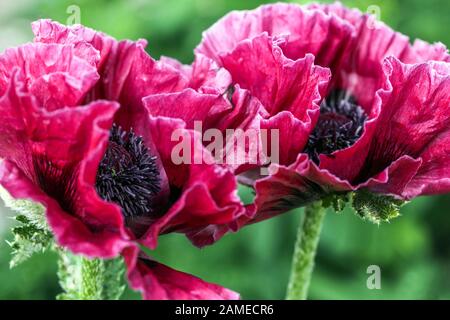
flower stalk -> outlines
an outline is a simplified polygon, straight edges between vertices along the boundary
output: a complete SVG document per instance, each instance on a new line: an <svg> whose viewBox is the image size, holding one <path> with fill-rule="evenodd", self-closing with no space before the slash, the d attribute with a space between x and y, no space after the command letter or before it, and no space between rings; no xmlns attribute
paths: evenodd
<svg viewBox="0 0 450 320"><path fill-rule="evenodd" d="M124 269L123 261L120 259L107 260L97 259L91 259L81 256L74 255L62 249L57 249L60 257L58 275L60 284L64 292L57 297L60 300L118 300L126 287L122 284Z"/></svg>
<svg viewBox="0 0 450 320"><path fill-rule="evenodd" d="M80 298L83 300L101 300L103 297L103 287L105 268L103 261L99 259L89 259L81 257L81 287Z"/></svg>
<svg viewBox="0 0 450 320"><path fill-rule="evenodd" d="M326 211L322 206L321 200L305 207L303 219L299 226L296 244L293 257L291 274L288 286L286 300L306 300L311 279L314 267L314 261L322 227Z"/></svg>

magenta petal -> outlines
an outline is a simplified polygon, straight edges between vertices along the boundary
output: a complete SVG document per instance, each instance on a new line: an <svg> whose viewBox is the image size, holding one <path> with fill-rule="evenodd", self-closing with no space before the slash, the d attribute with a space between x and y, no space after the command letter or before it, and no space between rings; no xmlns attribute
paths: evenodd
<svg viewBox="0 0 450 320"><path fill-rule="evenodd" d="M345 51L352 40L353 29L350 24L334 16L329 16L318 10L308 10L298 5L279 3L271 5L265 5L250 11L231 12L216 23L203 34L203 39L200 45L196 48L196 52L204 54L218 61L221 54L231 52L239 42L259 35L264 32L274 37L284 37L288 39L287 43L283 46L283 52L287 57L295 60L304 57L308 52L316 56L316 63L323 66L329 66L337 68Z"/></svg>
<svg viewBox="0 0 450 320"><path fill-rule="evenodd" d="M78 161L84 154L77 149L85 146L82 138L88 136L91 132L91 126L97 116L102 116L98 122L112 116L116 110L117 104L110 102L98 102L89 107L79 107L63 108L49 112L41 107L38 100L28 90L22 74L17 68L11 79L9 89L0 99L0 117L2 121L0 140L0 156L17 160L24 164L29 160L25 153L32 151L45 153L47 157L59 157L67 161Z"/></svg>
<svg viewBox="0 0 450 320"><path fill-rule="evenodd" d="M157 116L175 118L181 119L186 123L186 127L193 130L195 121L201 121L205 128L209 128L211 124L216 123L221 115L233 107L229 104L227 105L221 96L210 94L202 94L197 92L192 89L187 89L177 93L166 93L151 95L144 98L143 102L148 111L151 116Z"/></svg>
<svg viewBox="0 0 450 320"><path fill-rule="evenodd" d="M294 163L288 166L278 165L271 165L270 170L271 175L265 178L258 180L255 184L256 197L255 200L255 214L249 221L255 222L267 219L295 208L306 205L312 202L320 199L328 193L351 191L355 189L348 181L339 178L327 170L320 169L312 162L311 162L306 154L300 154Z"/></svg>
<svg viewBox="0 0 450 320"><path fill-rule="evenodd" d="M304 206L314 201L319 200L324 193L320 187L303 176L291 169L283 166L274 166L271 168L276 168L276 172L267 177L257 181L255 185L256 196L255 201L255 209L257 213L251 220L253 222L261 221L272 217L298 207Z"/></svg>
<svg viewBox="0 0 450 320"><path fill-rule="evenodd" d="M356 47L346 61L338 77L340 77L338 86L346 89L351 92L358 102L364 109L368 110L372 104L376 92L382 85L382 62L385 57L392 55L400 58L408 49L409 43L408 37L394 31L388 27L382 24L370 28L367 24L367 18L361 18L361 26L356 41Z"/></svg>
<svg viewBox="0 0 450 320"><path fill-rule="evenodd" d="M450 84L449 71L449 65L445 63L433 62L414 65L407 65L402 63L397 59L392 57L385 60L384 68L391 85L391 90L379 91L382 101L381 112L377 119L376 130L372 140L367 162L362 174L367 177L372 176L385 168L392 162L404 155L408 155L414 158L420 157L422 152L432 144L435 139L447 131L450 124L450 119L448 115L448 109L450 94L448 88Z"/></svg>
<svg viewBox="0 0 450 320"><path fill-rule="evenodd" d="M253 96L257 97L271 115L283 110L291 111L297 118L304 121L308 119L307 110L317 109L321 99L321 94L325 93L330 75L329 70L314 65L314 57L310 55L295 61L286 58L280 48L273 43L273 39L265 33L250 40L240 42L233 51L221 56L221 63L231 74L234 82L239 84L243 88L249 90Z"/></svg>
<svg viewBox="0 0 450 320"><path fill-rule="evenodd" d="M188 87L200 92L219 94L223 94L231 84L231 76L224 68L220 68L215 61L201 54L196 54L194 62L190 65L184 65L174 59L166 57L161 57L160 62L173 67L188 79Z"/></svg>
<svg viewBox="0 0 450 320"><path fill-rule="evenodd" d="M144 98L143 102L150 115L154 116L176 118L184 121L187 129L194 129L202 131L202 134L207 135L207 130L212 129L219 132L223 141L221 145L223 151L225 146L227 130L251 134L255 133L256 138L253 140L258 140L259 129L260 127L259 122L262 117L267 115L267 113L259 101L251 96L248 91L242 90L236 85L233 96L226 98L221 94L210 94L197 92L192 89L186 89L180 92L174 93L150 95ZM222 152L223 156L223 163L226 163L229 167L239 170L248 164L248 160L246 163L230 163L225 161L227 156L226 152ZM256 147L257 158L261 150L261 143L257 144L246 145L245 152L247 156ZM211 140L203 142L208 145Z"/></svg>
<svg viewBox="0 0 450 320"><path fill-rule="evenodd" d="M329 4L312 3L307 6L308 9L312 9L322 11L329 15L334 15L350 23L351 25L356 26L360 24L362 16L363 15L361 11L357 9L352 9L345 6L339 1Z"/></svg>
<svg viewBox="0 0 450 320"><path fill-rule="evenodd" d="M257 130L260 127L259 120L268 117L269 115L264 107L258 99L257 99L247 90L242 89L239 85L235 85L232 91L234 91L232 96L223 97L222 102L226 101L226 108L224 108L222 104L219 104L220 107L215 107L214 114L222 114L217 116L219 118L214 117L214 121L210 121L210 127L215 128L225 133L227 129L240 129L244 131L251 129Z"/></svg>
<svg viewBox="0 0 450 320"><path fill-rule="evenodd" d="M142 292L144 300L239 300L239 294L214 284L208 283L192 275L177 271L157 262L152 260L143 253L139 253L139 249L134 246L122 252L128 267L128 278L132 288Z"/></svg>
<svg viewBox="0 0 450 320"><path fill-rule="evenodd" d="M313 126L317 119L320 110L316 109L308 114L312 119L307 122L303 122L294 117L291 112L285 111L281 112L274 116L268 119L261 119L261 129L266 129L269 137L273 129L274 130L278 130L278 141L273 141L270 143L275 143L278 148L278 153L279 157L278 162L279 164L288 165L294 162L299 154L305 147L308 141L309 134L311 133Z"/></svg>
<svg viewBox="0 0 450 320"><path fill-rule="evenodd" d="M97 166L105 150L113 115L118 106L114 103L100 101L87 106L62 109L49 113L33 107L32 98L20 91L15 97L12 92L8 96L14 103L14 108L8 109L6 95L0 102L0 106L5 111L1 114L10 120L7 127L2 126L2 140L0 144L1 155L6 158L2 165L0 182L15 198L32 200L42 204L46 209L46 213L49 224L53 231L58 244L67 248L76 253L100 257L115 257L129 242L129 236L125 229L120 209L115 205L105 202L98 197L94 187ZM14 118L20 115L20 110L29 110L28 118Z"/></svg>
<svg viewBox="0 0 450 320"><path fill-rule="evenodd" d="M308 7L312 8L322 10L328 14L336 16L352 24L355 29L355 39L354 48L349 52L345 58L345 62L341 70L334 72L339 79L337 86L351 92L356 97L359 104L369 111L377 90L383 86L383 75L382 62L385 57L393 56L405 63L420 63L432 60L441 61L450 61L450 56L447 49L443 44L437 43L432 45L420 40L416 40L412 46L409 43L409 38L401 33L396 32L382 22L374 20L376 19L355 9L349 9L339 3L321 5L315 4Z"/></svg>
<svg viewBox="0 0 450 320"><path fill-rule="evenodd" d="M226 129L245 129L251 126L252 121L259 113L264 111L261 105L256 101L252 101L248 94L238 88L232 98L232 104L221 95L214 94L200 93L191 89L186 89L180 92L149 95L143 99L143 103L150 115L156 117L166 117L180 119L186 123L186 128L193 129L196 121L201 122L203 131L212 128L225 132Z"/></svg>
<svg viewBox="0 0 450 320"><path fill-rule="evenodd" d="M97 42L92 40L97 36L97 32L93 30L80 25L71 27L68 27L57 22L46 19L42 19L32 23L32 30L35 36L34 43L56 44L69 45L73 46L77 56L87 61L94 66L101 64L104 59L104 51L109 50L110 45L104 50L96 44L101 43L100 39L97 38Z"/></svg>
<svg viewBox="0 0 450 320"><path fill-rule="evenodd" d="M86 106L65 108L50 112L40 108L35 98L28 93L17 71L7 92L0 100L0 117L2 123L0 137L0 156L5 159L2 165L0 182L15 198L32 200L41 203L46 209L46 213L49 224L53 231L58 244L68 248L74 252L91 256L112 257L118 254L129 241L120 210L117 206L103 201L97 195L94 187L97 168L105 150L114 114L119 107L116 103L99 101Z"/></svg>
<svg viewBox="0 0 450 320"><path fill-rule="evenodd" d="M432 60L437 61L450 62L450 55L445 45L441 43L430 44L422 40L416 39L413 45L405 57L402 61L406 63L418 63L430 61Z"/></svg>
<svg viewBox="0 0 450 320"><path fill-rule="evenodd" d="M115 51L115 48L118 44L115 39L102 33L80 25L66 26L54 21L46 19L42 19L32 23L32 29L35 36L34 42L47 43L51 44L53 43L74 45L80 53L92 46L94 48L100 53L100 59L97 63L99 69L102 69L104 65L107 61L112 51ZM138 42L145 46L146 44L145 39Z"/></svg>
<svg viewBox="0 0 450 320"><path fill-rule="evenodd" d="M380 111L381 105L381 100L378 96L374 101L374 105L372 107L372 113L364 125L364 131L362 135L355 144L348 148L336 151L331 155L320 155L320 164L319 166L320 170L326 171L339 177L340 179L348 181L356 181L360 173L360 172L365 165L366 160L373 137L377 122L376 119Z"/></svg>
<svg viewBox="0 0 450 320"><path fill-rule="evenodd" d="M79 104L87 92L92 88L99 78L95 67L90 64L88 60L84 60L77 56L75 49L73 47L54 44L27 44L20 47L6 50L0 57L0 97L5 91L10 81L15 68L20 68L26 81L28 90L38 99L42 106L48 110L53 110L67 106L74 106ZM96 57L96 52L89 52Z"/></svg>
<svg viewBox="0 0 450 320"><path fill-rule="evenodd" d="M375 192L402 197L402 193L405 187L411 180L417 171L421 163L421 160L415 160L409 157L404 157L395 162L385 170L361 184L353 184L346 180L340 178L329 171L318 167L308 159L307 155L301 153L295 163L288 167L282 166L272 165L270 169L271 175L265 178L258 180L255 185L256 194L255 203L255 212L254 216L248 218L242 217L239 222L243 224L261 221L272 217L298 207L304 206L314 201L318 200L331 193L353 191L363 188L368 188Z"/></svg>
<svg viewBox="0 0 450 320"><path fill-rule="evenodd" d="M78 218L64 211L56 201L44 193L26 177L15 165L10 162L5 160L0 165L0 183L15 199L22 199L31 200L41 204L45 207L48 221L58 244L69 249L75 253L96 257L111 258L117 256L129 243L126 237L113 229L109 230L106 228L102 230L96 230L92 229L84 222ZM94 209L93 211L105 209L105 206Z"/></svg>
<svg viewBox="0 0 450 320"><path fill-rule="evenodd" d="M450 62L450 56L446 47L441 43L430 44L420 39L415 39L413 46L409 45L408 37L393 30L382 22L377 20L368 14L364 13L357 9L351 9L346 7L339 2L331 4L311 4L307 8L321 10L330 15L334 15L352 24L356 29L356 49L354 57L360 57L362 61L378 64L381 58L392 55L399 59L405 63L419 63L432 60ZM353 59L352 63L357 64L359 59Z"/></svg>
<svg viewBox="0 0 450 320"><path fill-rule="evenodd" d="M390 56L384 62L385 84L377 93L376 103L373 107L371 118L366 124L364 134L356 144L349 148L336 152L332 158L321 156L320 168L350 181L355 188L368 187L375 192L389 194L408 199L421 194L442 193L448 190L448 174L445 169L448 164L448 152L445 142L450 123L447 114L450 97L448 87L450 83L448 63L431 62L414 65L407 65ZM351 160L352 166L348 165Z"/></svg>
<svg viewBox="0 0 450 320"><path fill-rule="evenodd" d="M412 198L421 195L425 195L442 194L450 192L450 131L448 130L437 136L431 144L422 152L421 157L423 164L406 188L403 194L407 198Z"/></svg>
<svg viewBox="0 0 450 320"><path fill-rule="evenodd" d="M395 197L399 197L408 198L404 192L411 180L417 173L422 163L422 159L414 159L408 156L403 156L394 162L383 172L365 184L371 191L387 195L391 195ZM382 182L384 175L386 180Z"/></svg>
<svg viewBox="0 0 450 320"><path fill-rule="evenodd" d="M153 60L145 51L146 40L139 40L135 42L127 40L118 41L109 36L86 27L78 25L68 27L49 20L39 20L32 24L36 42L50 43L69 44L77 48L93 47L100 52L100 60L97 65L101 79L87 100L105 99L119 101L123 106L118 117L125 123L128 114L141 111L141 100L144 96L155 93L177 91L187 87L187 79L171 65Z"/></svg>
<svg viewBox="0 0 450 320"><path fill-rule="evenodd" d="M151 117L151 133L170 182L172 191L181 193L177 200L163 216L155 220L141 240L146 245L152 248L156 246L158 235L162 233L175 232L191 233L207 228L211 225L220 225L230 223L243 212L243 206L237 194L237 185L236 180L231 170L223 166L217 165L211 155L201 144L199 134L191 130L185 129L185 124L181 120L159 117ZM189 163L174 164L172 152L179 143L178 138L171 141L172 134L177 131L181 134L191 147L191 153L187 159Z"/></svg>
<svg viewBox="0 0 450 320"><path fill-rule="evenodd" d="M431 62L414 65L406 65L393 58L386 60L385 68L389 75L392 83L392 90L383 94L383 105L378 135L382 141L377 139L372 147L372 153L375 159L371 159L372 163L377 160L376 156L381 143L391 151L387 156L392 158L396 156L396 151L422 159L422 164L417 173L404 192L405 197L410 198L424 194L432 194L445 193L449 191L449 183L450 173L448 169L450 161L449 136L450 120L448 116L448 107L450 103L450 64L441 62ZM396 125L387 132L383 121L389 117Z"/></svg>
<svg viewBox="0 0 450 320"><path fill-rule="evenodd" d="M382 22L376 21L374 17L363 13L355 9L348 9L338 2L330 5L315 5L316 8L321 9L331 15L337 16L352 24L355 28L355 41L352 49L347 52L341 69L337 70L333 70L338 79L336 86L350 91L357 100L360 105L369 111L374 99L376 91L382 86L383 82L382 62L384 58L391 55L400 58L406 55L410 47L408 37L400 33L396 32Z"/></svg>
<svg viewBox="0 0 450 320"><path fill-rule="evenodd" d="M109 72L105 72L104 79L106 96L110 99L119 101L122 107L116 117L118 122L125 127L129 127L135 122L147 116L142 104L142 99L147 95L180 91L187 86L187 79L179 72L169 65L164 63L155 61L145 52L144 47L139 44L133 44L120 42L116 62L108 61L108 68Z"/></svg>

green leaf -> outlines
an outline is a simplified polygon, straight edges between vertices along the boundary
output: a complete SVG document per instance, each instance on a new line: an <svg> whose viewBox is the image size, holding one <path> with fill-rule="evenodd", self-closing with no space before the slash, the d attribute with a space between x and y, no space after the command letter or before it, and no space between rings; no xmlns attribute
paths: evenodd
<svg viewBox="0 0 450 320"><path fill-rule="evenodd" d="M40 229L47 229L47 224L45 214L45 208L40 204L33 202L29 200L14 199L4 188L0 186L0 196L3 200L6 206L19 214L26 217L28 221Z"/></svg>
<svg viewBox="0 0 450 320"><path fill-rule="evenodd" d="M48 230L44 230L39 228L22 215L20 215L15 218L21 225L12 228L12 232L14 236L13 240L8 243L12 249L12 257L10 263L10 267L13 268L25 261L34 254L44 252L50 248L53 242L53 236Z"/></svg>
<svg viewBox="0 0 450 320"><path fill-rule="evenodd" d="M12 249L12 257L10 263L11 268L15 267L25 261L36 253L41 253L49 249L53 243L53 237L47 225L45 215L45 210L43 206L28 200L15 200L4 188L0 187L0 196L4 201L6 206L19 214L13 218L18 223L12 228L13 240L8 242L7 242Z"/></svg>

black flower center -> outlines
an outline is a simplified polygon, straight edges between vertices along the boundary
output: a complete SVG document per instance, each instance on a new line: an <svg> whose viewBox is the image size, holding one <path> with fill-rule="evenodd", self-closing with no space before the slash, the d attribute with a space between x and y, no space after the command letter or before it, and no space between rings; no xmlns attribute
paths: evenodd
<svg viewBox="0 0 450 320"><path fill-rule="evenodd" d="M136 135L132 129L128 132L113 124L110 134L109 142L107 150L99 166L96 181L96 188L98 193L104 200L116 203L122 208L122 212L125 217L136 217L146 215L152 212L152 204L153 198L160 190L159 172L156 163L156 157L150 155L148 148L144 144L142 137Z"/></svg>
<svg viewBox="0 0 450 320"><path fill-rule="evenodd" d="M367 116L364 111L357 103L354 98L342 90L334 90L322 103L320 109L320 114L318 122L310 137L305 151L315 163L319 164L319 155L322 154L330 156L333 152L350 147L359 139L363 132L364 126Z"/></svg>

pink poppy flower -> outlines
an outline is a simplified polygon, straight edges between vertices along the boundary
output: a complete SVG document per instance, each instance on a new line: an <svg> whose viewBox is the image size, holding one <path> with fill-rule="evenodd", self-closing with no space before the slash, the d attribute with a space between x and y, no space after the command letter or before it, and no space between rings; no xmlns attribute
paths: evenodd
<svg viewBox="0 0 450 320"><path fill-rule="evenodd" d="M410 199L419 195L445 193L450 190L449 143L449 67L450 57L442 44L431 45L419 40L410 46L408 38L357 10L350 10L340 4L303 6L281 3L263 6L251 11L231 12L203 33L203 39L195 52L209 57L230 72L233 82L249 90L254 97L258 98L273 117L261 121L261 125L287 112L296 118L303 120L303 130L291 126L276 124L287 135L280 139L280 164L272 164L273 175L254 179L256 216L252 221L261 220L333 194L363 189L401 199ZM267 62L275 56L296 61L311 60L317 65L331 70L331 79L327 84L322 75L322 81L306 81L296 90L289 89L289 82L279 81L285 68L270 68ZM292 95L303 89L316 92L308 99L301 95L308 103L296 104L295 98L280 100L279 95L285 88ZM260 48L270 47L270 40L276 44L276 55ZM291 78L312 73L300 68L296 73L291 73ZM290 150L287 157L284 150Z"/></svg>
<svg viewBox="0 0 450 320"><path fill-rule="evenodd" d="M110 258L122 254L128 267L128 277L132 288L142 291L145 299L235 299L239 297L236 293L169 268L151 260L140 252L139 244L155 249L159 234L174 232L186 233L194 242L197 234L214 225L227 224L243 213L243 207L237 195L235 178L230 170L213 162L197 164L191 159L190 163L175 165L170 156L176 142L167 141L175 129L195 142L195 134L182 120L150 116L142 104L142 98L150 94L180 90L186 86L185 77L168 63L154 61L144 50L145 42L119 41L82 26L66 27L45 19L33 24L37 42L8 50L0 56L0 156L3 160L0 165L0 183L14 198L34 200L46 208L47 219L58 244L74 252L91 257ZM193 144L194 150L208 156L202 145Z"/></svg>

